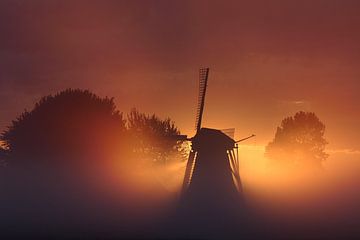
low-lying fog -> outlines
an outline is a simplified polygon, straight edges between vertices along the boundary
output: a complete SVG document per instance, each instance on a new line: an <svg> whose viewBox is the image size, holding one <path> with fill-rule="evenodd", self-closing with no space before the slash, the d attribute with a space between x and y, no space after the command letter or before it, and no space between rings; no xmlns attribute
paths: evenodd
<svg viewBox="0 0 360 240"><path fill-rule="evenodd" d="M95 231L123 234L139 237L148 237L164 230L160 225L169 218L177 203L186 163L176 161L165 165L155 165L142 163L122 165L113 165L105 170L74 172L64 177L63 174L56 175L61 169L48 171L25 169L18 169L2 182L3 195L1 204L3 216L2 228L10 233L19 229L24 233L44 231L51 229L58 232L83 233ZM245 199L248 207L258 221L259 228L266 227L276 232L287 231L296 234L300 231L305 236L312 234L324 236L343 233L354 234L360 226L360 192L358 191L360 182L360 156L359 152L341 151L332 151L321 170L301 169L273 169L264 156L264 147L243 145L239 147L240 169Z"/></svg>

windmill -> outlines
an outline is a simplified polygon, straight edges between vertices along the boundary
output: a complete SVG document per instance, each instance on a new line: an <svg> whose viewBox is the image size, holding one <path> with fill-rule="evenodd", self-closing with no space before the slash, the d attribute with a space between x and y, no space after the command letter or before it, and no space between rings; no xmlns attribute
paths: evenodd
<svg viewBox="0 0 360 240"><path fill-rule="evenodd" d="M242 187L239 171L238 146L238 143L246 140L255 136L255 134L237 141L233 139L235 130L234 128L220 130L201 127L205 101L209 72L209 68L200 68L199 75L199 91L197 111L195 128L196 132L195 137L189 138L183 135L178 137L191 141L191 150L189 154L184 177L182 189L183 194L195 188L195 191L202 191L204 187L214 181L214 183L211 187L219 185L219 189L223 189L232 188L241 191Z"/></svg>
<svg viewBox="0 0 360 240"><path fill-rule="evenodd" d="M249 223L242 195L242 189L239 171L238 143L246 140L255 136L253 135L236 141L233 136L236 129L225 129L221 130L201 127L209 73L209 68L201 68L199 76L199 94L195 128L197 133L189 139L186 135L175 136L179 140L186 140L191 142L191 149L186 166L182 189L176 214L176 226L179 226L179 230L181 234L185 234L184 237L197 237L203 234L209 234L203 238L213 238L216 234L220 234L218 237L224 238L226 232L228 234L238 231L240 225L243 233Z"/></svg>

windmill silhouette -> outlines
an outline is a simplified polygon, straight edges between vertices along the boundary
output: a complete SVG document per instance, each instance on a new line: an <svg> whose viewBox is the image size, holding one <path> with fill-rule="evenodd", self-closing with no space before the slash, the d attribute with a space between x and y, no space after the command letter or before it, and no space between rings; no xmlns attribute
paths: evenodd
<svg viewBox="0 0 360 240"><path fill-rule="evenodd" d="M242 189L239 171L238 148L238 143L255 136L255 134L237 141L233 139L235 129L230 129L220 130L201 127L202 120L209 73L209 68L201 68L200 70L198 106L196 120L196 133L194 137L190 138L184 135L178 136L179 139L191 141L191 150L188 159L185 172L180 200L180 211L187 222L192 220L203 225L215 227L220 219L235 214L242 201Z"/></svg>

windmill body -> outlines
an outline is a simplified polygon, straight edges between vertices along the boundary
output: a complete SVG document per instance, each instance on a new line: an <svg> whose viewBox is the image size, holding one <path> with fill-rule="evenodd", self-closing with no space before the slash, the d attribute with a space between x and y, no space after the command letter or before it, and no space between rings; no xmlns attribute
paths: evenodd
<svg viewBox="0 0 360 240"><path fill-rule="evenodd" d="M192 149L193 153L189 156L194 156L194 160L188 162L193 162L193 166L186 168L192 170L190 174L190 179L184 179L184 185L178 208L178 213L177 223L181 228L181 234L185 237L191 237L223 239L228 238L242 234L247 234L247 229L248 219L242 195L235 180L233 167L231 163L230 154L236 144L234 140L219 130L206 128L201 128L198 132L192 139Z"/></svg>
<svg viewBox="0 0 360 240"><path fill-rule="evenodd" d="M219 130L206 128L202 128L193 139L192 144L192 150L196 152L196 159L194 164L190 182L183 193L182 200L182 204L186 206L192 213L203 210L208 214L220 215L228 212L232 212L234 207L241 204L241 196L235 183L233 178L232 169L229 161L228 152L234 148L235 141L223 133Z"/></svg>

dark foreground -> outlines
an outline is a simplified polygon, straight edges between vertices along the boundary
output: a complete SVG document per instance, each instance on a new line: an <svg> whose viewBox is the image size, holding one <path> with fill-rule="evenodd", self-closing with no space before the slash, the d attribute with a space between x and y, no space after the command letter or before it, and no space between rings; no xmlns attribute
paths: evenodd
<svg viewBox="0 0 360 240"><path fill-rule="evenodd" d="M184 211L176 197L161 205L140 206L137 202L130 200L126 194L118 196L106 197L102 194L85 188L80 183L78 178L76 184L69 177L59 185L59 181L51 182L39 174L30 178L19 175L15 177L7 178L3 177L1 182L0 227L0 239L158 239L360 239L360 222L359 213L354 210L352 216L336 219L324 219L320 221L314 221L308 218L300 219L283 218L274 214L266 214L258 208L249 200L243 202L231 211L226 213L205 206Z"/></svg>

